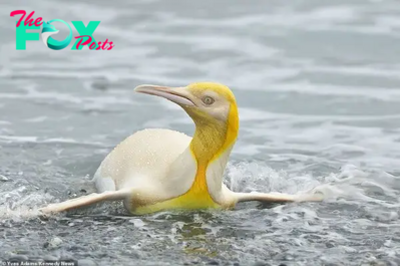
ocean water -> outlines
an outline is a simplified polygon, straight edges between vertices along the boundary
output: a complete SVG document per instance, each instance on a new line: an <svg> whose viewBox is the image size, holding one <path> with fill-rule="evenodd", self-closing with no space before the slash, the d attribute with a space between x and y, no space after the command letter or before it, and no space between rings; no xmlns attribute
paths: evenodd
<svg viewBox="0 0 400 266"><path fill-rule="evenodd" d="M0 259L73 259L87 265L400 265L400 26L400 3L395 0L370 0L220 1L146 0L20 1L2 0L0 8ZM233 211L165 212L141 217L128 216L120 204L103 204L47 218L37 217L33 210L48 204L92 192L91 177L102 160L115 145L134 132L143 128L162 127L193 133L193 123L182 110L165 100L133 93L134 86L145 83L183 86L196 81L214 81L226 84L233 90L238 101L241 125L239 136L226 171L226 183L235 191L273 191L293 193L315 190L325 194L325 202L266 206L253 203L241 204ZM54 19L92 21L102 21L94 34L97 41L112 40L116 47L109 51L69 50L52 51L40 41L29 41L25 51L15 49L15 20L8 15L15 9L24 9L48 20ZM59 39L65 37L60 26Z"/></svg>

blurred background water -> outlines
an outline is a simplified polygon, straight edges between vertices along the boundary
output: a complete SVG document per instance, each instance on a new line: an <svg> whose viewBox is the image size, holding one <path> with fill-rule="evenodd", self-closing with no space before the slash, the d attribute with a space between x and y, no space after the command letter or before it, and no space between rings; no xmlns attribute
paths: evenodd
<svg viewBox="0 0 400 266"><path fill-rule="evenodd" d="M371 0L219 1L147 0L19 1L3 0L0 5L0 258L7 259L76 259L83 265L179 265L183 264L238 265L400 265L400 225L399 221L400 193L400 3L396 0ZM143 83L183 86L194 81L216 81L228 85L237 97L241 122L240 134L226 173L226 183L236 191L276 191L292 193L313 189L325 192L326 202L269 206L242 204L235 211L179 213L166 212L142 217L129 217L119 204L106 204L48 218L27 217L27 210L94 191L89 180L103 158L115 145L137 130L149 127L165 127L193 134L193 124L183 111L165 100L134 94L132 88ZM15 19L8 15L15 9L23 9L45 19L82 20L85 24L92 20L102 21L93 36L99 41L107 39L116 45L111 51L65 50L56 51L46 48L41 41L29 41L25 51L15 49ZM63 39L63 28L56 25L61 31L55 38Z"/></svg>

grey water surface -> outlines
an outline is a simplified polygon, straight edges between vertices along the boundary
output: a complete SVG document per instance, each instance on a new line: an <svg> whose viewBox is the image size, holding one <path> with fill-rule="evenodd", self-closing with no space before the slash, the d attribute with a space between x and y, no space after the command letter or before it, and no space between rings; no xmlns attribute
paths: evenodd
<svg viewBox="0 0 400 266"><path fill-rule="evenodd" d="M80 259L80 265L287 265L400 265L400 2L396 0L373 0L215 1L153 0L143 1L115 0L52 1L48 0L22 1L2 0L0 7L0 259ZM140 217L129 216L119 203L99 205L47 218L31 215L34 210L47 204L94 192L90 179L100 162L115 145L137 130L153 127L172 128L192 135L194 127L190 118L175 105L165 100L132 93L135 86L146 83L183 86L196 81L214 81L226 84L234 91L238 101L241 125L239 137L226 172L226 183L235 191L270 191L297 193L312 190L325 193L325 202L266 206L253 203L242 204L232 211L166 212ZM15 19L8 15L15 9L24 9L46 19L82 20L85 24L92 20L102 21L94 34L97 41L111 40L116 46L110 51L73 51L68 48L58 51L46 48L42 41L29 41L25 51L15 49ZM55 38L63 39L66 35L61 25Z"/></svg>

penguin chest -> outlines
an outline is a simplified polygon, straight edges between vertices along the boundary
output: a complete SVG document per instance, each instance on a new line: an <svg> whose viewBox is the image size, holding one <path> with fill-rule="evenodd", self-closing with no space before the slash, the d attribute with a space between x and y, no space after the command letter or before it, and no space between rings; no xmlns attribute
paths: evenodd
<svg viewBox="0 0 400 266"><path fill-rule="evenodd" d="M173 209L193 210L196 209L212 209L221 208L221 206L214 201L209 192L205 176L205 171L197 171L197 173L194 181L190 189L185 193L181 195L171 199L154 204L150 205L137 207L133 212L136 214L144 214Z"/></svg>

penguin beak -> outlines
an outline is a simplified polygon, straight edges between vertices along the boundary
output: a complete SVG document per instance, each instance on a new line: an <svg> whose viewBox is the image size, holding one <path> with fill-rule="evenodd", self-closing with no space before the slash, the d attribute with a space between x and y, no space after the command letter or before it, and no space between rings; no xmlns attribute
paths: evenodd
<svg viewBox="0 0 400 266"><path fill-rule="evenodd" d="M171 87L155 85L151 85L143 84L145 85L140 85L135 88L134 91L137 92L152 95L159 96L169 100L181 106L187 107L190 106L195 106L195 104L190 98L190 92L184 87Z"/></svg>

